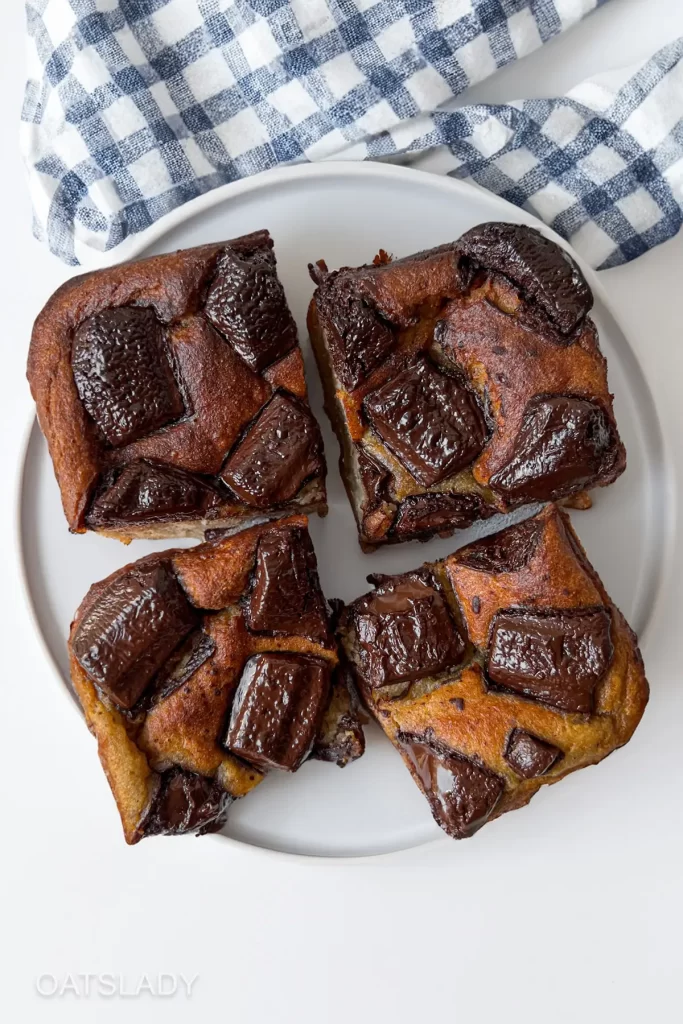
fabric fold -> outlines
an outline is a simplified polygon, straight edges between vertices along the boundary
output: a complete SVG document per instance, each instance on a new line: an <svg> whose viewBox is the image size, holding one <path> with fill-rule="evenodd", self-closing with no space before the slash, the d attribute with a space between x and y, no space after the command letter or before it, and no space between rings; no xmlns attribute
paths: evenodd
<svg viewBox="0 0 683 1024"><path fill-rule="evenodd" d="M28 74L22 118L22 149L28 170L36 234L65 262L76 265L78 252L106 253L191 199L229 182L290 162L408 157L415 166L472 180L532 212L569 239L594 267L615 266L670 237L680 228L683 204L683 40L674 41L641 66L593 78L561 98L456 107L462 91L574 25L605 0L323 0L27 0Z"/></svg>

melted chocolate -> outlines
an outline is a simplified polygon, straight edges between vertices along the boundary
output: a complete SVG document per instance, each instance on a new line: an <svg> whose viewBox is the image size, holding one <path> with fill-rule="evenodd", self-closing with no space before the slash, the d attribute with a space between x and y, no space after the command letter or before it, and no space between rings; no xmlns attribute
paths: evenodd
<svg viewBox="0 0 683 1024"><path fill-rule="evenodd" d="M110 445L119 446L136 440L184 415L184 404L173 374L163 337L162 326L151 308L125 306L105 310L85 320L75 332L72 353L72 366L76 387L82 403Z"/></svg>
<svg viewBox="0 0 683 1024"><path fill-rule="evenodd" d="M473 395L454 378L442 372L426 360L422 359L364 398L363 407L374 428L390 449L421 485L430 486L457 472L472 462L481 451L486 439L486 428L482 414Z"/></svg>
<svg viewBox="0 0 683 1024"><path fill-rule="evenodd" d="M273 530L259 540L253 586L247 605L247 620L251 631L305 636L325 644L329 637L326 608L319 581L315 553L307 530L299 527L287 530Z"/></svg>
<svg viewBox="0 0 683 1024"><path fill-rule="evenodd" d="M591 713L594 688L606 673L613 656L610 613L603 607L580 609L532 611L516 610L499 612L493 620L487 669L489 678L495 683L568 712Z"/></svg>
<svg viewBox="0 0 683 1024"><path fill-rule="evenodd" d="M198 835L219 831L226 822L228 809L234 799L215 781L179 768L173 768L163 774L158 792L142 830L145 836L160 835L177 835L194 832Z"/></svg>
<svg viewBox="0 0 683 1024"><path fill-rule="evenodd" d="M221 503L221 496L209 481L181 469L140 460L126 465L110 485L96 495L86 516L86 524L92 528L127 522L150 522L203 517L207 511Z"/></svg>
<svg viewBox="0 0 683 1024"><path fill-rule="evenodd" d="M411 495L400 503L397 518L393 528L394 534L403 540L447 530L466 528L476 521L487 518L494 514L495 510L486 505L478 495L470 494L429 493L421 495Z"/></svg>
<svg viewBox="0 0 683 1024"><path fill-rule="evenodd" d="M438 825L453 838L465 838L471 835L486 823L503 793L504 783L503 779L460 755L435 743L429 731L423 737L399 733L397 739L400 750L419 782L430 804L433 815Z"/></svg>
<svg viewBox="0 0 683 1024"><path fill-rule="evenodd" d="M364 505L368 509L376 506L386 499L388 486L392 476L389 471L378 463L360 444L356 444L356 452L360 477L367 499Z"/></svg>
<svg viewBox="0 0 683 1024"><path fill-rule="evenodd" d="M567 334L573 331L589 312L593 304L592 293L579 268L566 251L534 229L523 225L490 222L471 229L457 243L460 250L476 266L502 273L515 283L527 297L533 299L562 334Z"/></svg>
<svg viewBox="0 0 683 1024"><path fill-rule="evenodd" d="M322 440L318 425L308 410L291 397L277 392L249 429L246 435L226 463L221 474L224 481L246 503L260 508L287 502L296 495L305 481L324 472L324 462Z"/></svg>
<svg viewBox="0 0 683 1024"><path fill-rule="evenodd" d="M225 746L235 754L263 769L276 768L291 772L297 770L310 752L327 702L330 679L330 666L321 660L289 653L264 653L252 657L246 664L234 701Z"/></svg>
<svg viewBox="0 0 683 1024"><path fill-rule="evenodd" d="M505 759L517 775L525 779L536 778L546 773L563 753L556 747L520 729L514 729L511 735L504 755Z"/></svg>
<svg viewBox="0 0 683 1024"><path fill-rule="evenodd" d="M327 333L329 350L335 373L344 386L352 391L365 381L370 375L390 354L396 343L396 336L389 326L358 294L351 279L342 275L330 275L319 293L318 302L322 312L329 318L335 330Z"/></svg>
<svg viewBox="0 0 683 1024"><path fill-rule="evenodd" d="M596 402L568 396L537 397L528 403L511 461L491 477L490 486L510 500L551 500L573 491L585 488L618 472L623 453L614 429L603 409Z"/></svg>
<svg viewBox="0 0 683 1024"><path fill-rule="evenodd" d="M533 556L543 531L543 524L531 519L507 528L500 532L481 539L459 550L456 556L458 563L465 567L492 574L517 572L527 566Z"/></svg>
<svg viewBox="0 0 683 1024"><path fill-rule="evenodd" d="M152 565L138 567L110 582L83 616L74 633L72 647L76 659L93 682L117 704L126 709L132 708L171 653L198 622L198 615L189 603L168 563L160 562Z"/></svg>
<svg viewBox="0 0 683 1024"><path fill-rule="evenodd" d="M168 660L155 681L153 699L155 703L166 698L187 682L202 665L212 657L216 649L216 643L211 637L200 629L191 634L188 638Z"/></svg>
<svg viewBox="0 0 683 1024"><path fill-rule="evenodd" d="M357 600L352 607L356 635L358 667L362 679L373 689L436 674L456 665L462 660L465 644L435 583L416 574L391 578L373 593Z"/></svg>
<svg viewBox="0 0 683 1024"><path fill-rule="evenodd" d="M249 256L239 255L228 247L221 258L216 274L207 296L205 307L206 315L251 368L259 372L294 348L297 342L296 326L289 310L283 288L277 276L274 259L270 253L259 251Z"/></svg>
<svg viewBox="0 0 683 1024"><path fill-rule="evenodd" d="M329 701L311 755L313 759L334 763L340 768L361 757L365 750L365 739L359 711L359 702L349 669L345 666L337 669L334 674Z"/></svg>

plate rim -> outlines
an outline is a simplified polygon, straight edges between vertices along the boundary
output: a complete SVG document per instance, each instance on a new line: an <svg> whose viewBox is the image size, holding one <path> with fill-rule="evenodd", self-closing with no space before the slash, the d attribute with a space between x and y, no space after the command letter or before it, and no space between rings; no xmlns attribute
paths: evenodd
<svg viewBox="0 0 683 1024"><path fill-rule="evenodd" d="M662 602L674 561L676 509L676 480L678 467L663 427L649 374L629 329L624 326L596 272L573 248L570 243L532 213L469 181L412 167L385 162L329 160L317 163L292 164L270 169L249 177L225 184L196 197L166 214L142 232L130 236L113 249L103 252L77 245L77 254L82 260L77 273L87 273L142 257L148 249L171 231L207 210L245 195L308 179L325 179L337 176L353 178L386 178L431 188L466 199L472 192L482 194L501 211L500 219L533 225L568 252L578 264L594 294L617 325L641 373L655 416L653 425L661 452L668 494L663 512L664 520L660 582L649 619L639 641L648 636ZM42 631L28 577L22 516L27 460L34 429L41 430L36 414L32 410L23 431L15 483L14 522L15 557L25 610L46 660L57 679L62 696L82 721L83 713L66 682ZM356 856L299 853L275 849L220 833L206 837L262 856L291 859L309 864L354 865L407 856L418 850L432 849L452 841L444 834L400 849Z"/></svg>

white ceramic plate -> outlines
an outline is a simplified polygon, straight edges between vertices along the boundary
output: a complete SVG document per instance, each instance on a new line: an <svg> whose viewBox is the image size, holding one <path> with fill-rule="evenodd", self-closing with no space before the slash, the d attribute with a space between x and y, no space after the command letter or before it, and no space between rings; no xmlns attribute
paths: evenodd
<svg viewBox="0 0 683 1024"><path fill-rule="evenodd" d="M495 219L537 224L533 217L486 192L458 181L387 164L328 164L291 167L224 187L185 206L141 237L131 239L116 260L226 239L267 226L274 239L280 274L300 330L313 408L323 427L329 470L329 517L310 522L325 594L349 600L365 591L368 572L399 572L443 555L471 540L477 529L464 532L452 539L409 544L364 556L357 545L355 525L337 470L338 448L322 410L321 393L306 337L305 314L313 288L306 265L323 256L331 268L369 262L380 247L400 257L453 239L478 222ZM294 776L271 775L253 794L233 806L225 835L237 841L284 852L323 856L363 856L410 848L441 837L426 804L388 742L375 726L368 728L366 756L343 770L316 762L308 763ZM659 588L671 522L663 496L669 484L657 415L646 382L624 331L611 312L594 273L581 264L596 296L594 314L608 361L610 386L616 397L616 415L628 453L628 470L613 487L596 492L593 511L573 514L577 529L608 590L642 638ZM66 693L70 693L65 644L71 616L91 584L125 563L171 543L135 541L129 548L96 535L72 536L67 531L46 446L35 424L27 442L21 493L20 531L26 583L38 626ZM523 814L535 815L539 827L552 830L554 809L553 794L544 790ZM574 785L577 817L591 798L591 784ZM506 816L488 829L489 842L504 841ZM94 758L87 769L98 770ZM488 522L485 533L499 524Z"/></svg>

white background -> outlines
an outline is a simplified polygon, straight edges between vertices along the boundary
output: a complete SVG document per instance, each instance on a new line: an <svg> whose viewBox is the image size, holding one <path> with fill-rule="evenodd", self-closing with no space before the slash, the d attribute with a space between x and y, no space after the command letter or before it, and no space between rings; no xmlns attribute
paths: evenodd
<svg viewBox="0 0 683 1024"><path fill-rule="evenodd" d="M93 741L66 703L34 637L21 599L13 544L16 471L22 435L32 409L23 371L31 324L40 305L70 272L31 238L29 206L16 144L23 78L23 11L16 0L3 6L0 24L0 99L5 141L0 162L0 195L3 199L0 281L2 318L2 395L0 440L3 492L2 623L0 926L0 1008L7 1021L179 1020L202 1013L244 1024L447 1020L449 1024L628 1021L679 1022L683 853L680 756L683 716L681 617L683 589L673 570L644 652L653 694L645 720L628 749L607 761L583 787L580 821L573 778L549 794L569 810L561 833L544 833L541 807L528 809L535 827L510 828L509 858L503 862L487 853L486 832L467 844L441 842L420 851L363 863L331 864L273 856L215 841L156 840L125 848L103 776L93 769ZM471 97L495 102L559 93L590 74L642 57L683 30L682 0L613 0L571 33L472 91ZM680 446L682 357L680 294L683 287L683 235L632 264L601 275L632 334L656 399L671 449ZM35 990L38 975L74 976L88 972L122 973L126 987L160 972L199 976L190 999L40 997ZM560 846L574 850L574 869L558 878L553 855Z"/></svg>

